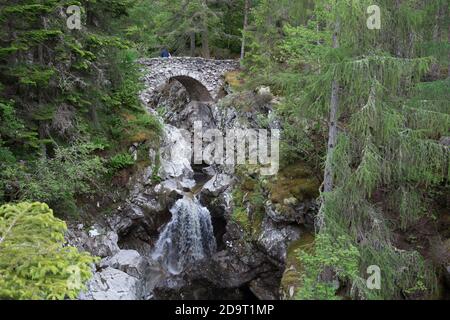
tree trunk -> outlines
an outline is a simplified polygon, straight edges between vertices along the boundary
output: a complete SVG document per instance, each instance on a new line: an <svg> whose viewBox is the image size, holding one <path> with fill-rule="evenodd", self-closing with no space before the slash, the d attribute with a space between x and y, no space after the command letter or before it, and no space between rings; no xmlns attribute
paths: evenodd
<svg viewBox="0 0 450 320"><path fill-rule="evenodd" d="M449 63L448 66L448 79L450 79L450 51L449 49L448 58ZM450 25L449 23L448 30L448 41L450 45ZM447 5L447 13L448 11L448 6L450 5Z"/></svg>
<svg viewBox="0 0 450 320"><path fill-rule="evenodd" d="M332 84L330 108L329 127L328 147L325 167L324 178L324 192L331 192L333 188L333 178L332 161L335 145L336 147L337 140L338 128L337 130L339 99L339 84L337 80L333 80ZM340 29L339 22L337 22L333 36L333 48L339 48L338 34Z"/></svg>
<svg viewBox="0 0 450 320"><path fill-rule="evenodd" d="M45 140L47 136L46 133L46 127L44 121L39 121L38 129L38 133L39 139L41 143L41 153L40 157L43 159L46 159L47 157L47 144L42 141L43 140Z"/></svg>
<svg viewBox="0 0 450 320"><path fill-rule="evenodd" d="M90 106L90 117L93 124L94 128L98 130L100 127L99 119L98 118L97 105L97 101L94 101Z"/></svg>
<svg viewBox="0 0 450 320"><path fill-rule="evenodd" d="M250 5L250 0L245 0L244 15L244 19L242 37L241 53L240 57L241 61L244 59L245 55L245 46L246 44L245 33L247 29L248 23L248 16Z"/></svg>
<svg viewBox="0 0 450 320"><path fill-rule="evenodd" d="M190 56L195 56L196 42L196 36L195 32L191 32L190 35Z"/></svg>
<svg viewBox="0 0 450 320"><path fill-rule="evenodd" d="M436 23L433 29L433 42L435 43L439 43L441 39L442 34L441 33L441 27L440 23L441 15L441 7L439 6L436 13L435 18ZM431 71L432 79L435 80L439 79L440 70L440 66L439 63L433 63L431 67Z"/></svg>
<svg viewBox="0 0 450 320"><path fill-rule="evenodd" d="M203 57L206 59L210 59L209 40L209 34L207 28L207 26L205 26L205 28L202 32L202 49Z"/></svg>
<svg viewBox="0 0 450 320"><path fill-rule="evenodd" d="M396 52L396 56L400 58L401 56L402 58L401 42L399 38L395 38L395 42ZM401 0L396 0L396 2L397 16L399 13L401 4ZM398 26L397 27L398 29Z"/></svg>
<svg viewBox="0 0 450 320"><path fill-rule="evenodd" d="M46 143L42 143L42 140L46 139L47 135L47 133L46 126L44 121L39 121L38 129L38 133L41 144L41 157L44 159L48 158L47 157L47 147ZM39 64L42 67L46 66L45 65L44 48L43 44L39 44L37 47L37 51ZM40 86L39 85L37 89L38 91L38 102L39 106L42 106L44 102L44 89ZM45 31L47 28L46 18L42 18L42 22L43 28Z"/></svg>
<svg viewBox="0 0 450 320"><path fill-rule="evenodd" d="M202 30L201 34L202 40L202 56L206 59L210 59L209 39L208 22L206 16L202 22ZM204 8L204 10L208 10L208 6L206 0L202 0L202 4Z"/></svg>

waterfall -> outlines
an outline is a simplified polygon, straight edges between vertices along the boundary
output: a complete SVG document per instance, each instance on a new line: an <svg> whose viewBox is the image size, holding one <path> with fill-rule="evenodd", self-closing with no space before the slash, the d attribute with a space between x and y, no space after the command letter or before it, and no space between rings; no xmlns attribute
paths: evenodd
<svg viewBox="0 0 450 320"><path fill-rule="evenodd" d="M152 254L152 258L159 261L171 274L180 274L188 264L210 256L216 251L216 241L213 232L210 213L208 209L202 206L194 196L185 195L184 198L178 200L170 210L172 214L172 218L161 233L154 250Z"/></svg>

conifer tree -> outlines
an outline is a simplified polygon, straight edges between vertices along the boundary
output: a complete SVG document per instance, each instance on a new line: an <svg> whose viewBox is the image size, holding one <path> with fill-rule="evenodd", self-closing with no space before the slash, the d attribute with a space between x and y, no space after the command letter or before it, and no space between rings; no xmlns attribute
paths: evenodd
<svg viewBox="0 0 450 320"><path fill-rule="evenodd" d="M91 276L91 264L96 260L87 253L79 253L75 247L65 246L64 234L67 228L64 222L54 217L52 210L44 203L22 203L14 205L4 205L0 207L0 299L16 299L51 300L76 299L81 291L85 288L84 284Z"/></svg>
<svg viewBox="0 0 450 320"><path fill-rule="evenodd" d="M448 149L439 143L440 137L449 135L448 85L448 80L426 82L434 62L441 68L448 63L438 59L440 50L436 49L426 51L420 48L426 47L425 39L434 42L428 21L435 21L436 10L428 10L426 4L411 0L396 4L391 1L380 1L382 30L367 29L367 10L372 1L344 1L324 0L315 2L314 10L303 25L287 25L282 29L285 33L269 52L279 53L278 59L259 53L258 46L262 43L253 37L253 50L249 60L252 64L261 59L270 59L266 64L267 79L287 97L281 112L289 115L288 121L303 126L302 116L318 124L307 125L324 136L329 136L325 165L325 177L318 223L319 241L315 255L322 258L324 249L337 257L341 247L357 247L358 254L352 256L358 263L359 273L345 272L337 265L325 264L304 275L303 284L309 286L299 291L299 299L329 298L338 291L332 280L335 275L351 285L345 294L358 298L393 298L426 296L432 294L436 288L435 268L425 261L418 248L402 249L395 240L397 230L406 230L427 214L427 199L434 188L449 187L445 184L448 164ZM383 277L381 290L368 290L365 279L367 267L375 264L381 268ZM264 14L261 7L256 22L271 15ZM304 261L320 263L320 259L306 256ZM258 64L254 64L254 72L260 71Z"/></svg>

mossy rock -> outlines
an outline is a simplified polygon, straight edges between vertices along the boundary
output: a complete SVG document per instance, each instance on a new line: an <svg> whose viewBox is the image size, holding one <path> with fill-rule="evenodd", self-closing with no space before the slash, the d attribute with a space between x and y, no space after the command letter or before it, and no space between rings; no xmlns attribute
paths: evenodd
<svg viewBox="0 0 450 320"><path fill-rule="evenodd" d="M242 190L245 191L250 191L250 192L254 191L256 187L256 183L255 179L253 179L247 176L248 177L245 177L240 185Z"/></svg>
<svg viewBox="0 0 450 320"><path fill-rule="evenodd" d="M290 192L294 198L295 198L299 201L302 201L308 199L314 198L318 196L319 184L318 184L316 179L314 178L306 178L304 179L296 179L295 182L296 184L291 185ZM282 200L287 199L286 197Z"/></svg>
<svg viewBox="0 0 450 320"><path fill-rule="evenodd" d="M269 184L269 189L271 194L270 198L273 203L278 203L283 204L285 199L296 198L299 202L317 197L319 193L319 183L317 179L313 174L310 168L309 168L303 163L297 163L282 169L276 179L276 180Z"/></svg>
<svg viewBox="0 0 450 320"><path fill-rule="evenodd" d="M234 210L233 209L232 220L238 224L242 227L244 231L249 232L250 230L251 223L247 212L244 208L239 207Z"/></svg>
<svg viewBox="0 0 450 320"><path fill-rule="evenodd" d="M262 224L265 217L265 213L262 211L255 211L252 217L251 224L251 226L252 238L256 240L257 239L258 239L262 232Z"/></svg>
<svg viewBox="0 0 450 320"><path fill-rule="evenodd" d="M281 295L282 299L292 299L300 286L301 286L301 274L303 270L303 266L299 258L299 251L312 252L314 245L314 235L310 233L303 233L299 239L295 241L290 244L287 251L286 266L285 271L282 278L280 287Z"/></svg>
<svg viewBox="0 0 450 320"><path fill-rule="evenodd" d="M265 210L264 205L266 199L262 192L262 188L260 184L261 181L251 176L248 171L240 171L239 176L241 176L240 182L238 183L233 191L233 198L235 209L233 213L234 219L244 230L251 239L257 239L262 230L262 223L265 217Z"/></svg>
<svg viewBox="0 0 450 320"><path fill-rule="evenodd" d="M262 231L262 224L265 217L265 213L261 211L256 211L251 214L248 213L247 210L241 207L237 207L233 212L232 216L232 220L240 226L247 236L248 240L257 240Z"/></svg>
<svg viewBox="0 0 450 320"><path fill-rule="evenodd" d="M255 100L255 95L250 91L244 91L240 92L233 93L227 96L220 101L219 106L224 109L229 108L234 108L240 112L239 119L241 123L248 123L248 117L242 114L243 113L249 113L257 111L257 106Z"/></svg>

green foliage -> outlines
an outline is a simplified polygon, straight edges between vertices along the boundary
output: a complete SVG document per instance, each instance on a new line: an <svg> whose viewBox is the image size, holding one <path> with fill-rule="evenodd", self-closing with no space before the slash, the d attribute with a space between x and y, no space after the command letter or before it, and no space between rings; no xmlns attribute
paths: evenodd
<svg viewBox="0 0 450 320"><path fill-rule="evenodd" d="M423 257L416 251L409 251L397 249L391 245L377 248L371 245L360 245L361 261L361 269L366 277L368 276L365 272L369 265L376 265L380 267L381 271L381 290L368 290L365 279L355 279L353 283L352 297L356 298L380 300L381 299L399 299L405 297L411 299L423 299L428 297L437 290L437 281L435 271ZM392 268L397 265L399 269Z"/></svg>
<svg viewBox="0 0 450 320"><path fill-rule="evenodd" d="M341 281L353 280L357 278L359 273L359 259L360 255L358 249L352 244L350 239L340 235L336 240L325 233L319 233L315 240L314 249L315 255L305 251L299 250L299 258L303 268L301 278L301 285L297 293L297 298L301 300L333 300L338 299L336 292L338 288L331 278L334 276L338 277ZM317 279L326 277L325 273L332 273L332 277L326 281L317 281Z"/></svg>
<svg viewBox="0 0 450 320"><path fill-rule="evenodd" d="M84 283L92 276L91 264L96 260L87 253L80 253L75 247L65 246L64 234L67 228L65 222L54 217L51 209L45 203L21 203L14 205L5 205L0 207L0 299L18 299L51 300L76 299L84 287Z"/></svg>
<svg viewBox="0 0 450 320"><path fill-rule="evenodd" d="M153 115L144 113L137 114L135 119L131 119L126 125L126 127L130 135L136 135L140 133L154 134L159 135L162 133L162 125L159 119Z"/></svg>
<svg viewBox="0 0 450 320"><path fill-rule="evenodd" d="M121 153L114 156L110 159L108 163L108 167L115 171L121 170L134 165L135 162L132 156L128 153Z"/></svg>
<svg viewBox="0 0 450 320"><path fill-rule="evenodd" d="M145 1L140 1L130 10L129 25L126 30L126 36L131 40L137 43L137 49L143 55L158 55L161 47L165 46L178 55L204 55L210 53L214 56L223 58L239 54L242 35L244 0L216 1L197 0L153 1ZM195 47L191 48L192 40Z"/></svg>
<svg viewBox="0 0 450 320"><path fill-rule="evenodd" d="M14 108L14 101L6 101L0 100L0 140L17 141L21 139L25 140L26 136L24 130L25 132L25 126L22 120L16 116L16 112ZM31 141L26 141L29 143Z"/></svg>
<svg viewBox="0 0 450 320"><path fill-rule="evenodd" d="M254 177L248 173L246 168L240 168L238 175L240 180L233 190L232 194L233 198L233 211L231 217L231 219L239 225L245 231L246 235L249 239L257 239L261 233L262 229L262 223L265 216L265 206L266 198L264 189L262 183L258 178L261 177Z"/></svg>
<svg viewBox="0 0 450 320"><path fill-rule="evenodd" d="M92 155L92 152L97 149L97 146L90 143L81 143L81 142L68 147L55 147L55 158L41 158L31 162L27 165L24 163L4 166L0 174L0 180L5 182L0 186L2 193L10 199L17 201L39 201L48 203L63 212L68 209L75 210L75 199L77 195L87 194L99 189L98 183L101 177L106 171L102 159L97 156Z"/></svg>
<svg viewBox="0 0 450 320"><path fill-rule="evenodd" d="M123 30L124 26L129 25L128 14L136 5L136 1L99 1L83 0L78 3L56 0L37 1L21 0L13 3L1 4L0 26L0 146L0 202L29 200L49 203L58 213L75 212L77 199L82 195L104 189L100 186L107 181L105 161L113 155L123 153L134 142L156 141L161 131L161 124L146 113L137 95L141 89L140 75L136 61L138 57L133 43L127 40ZM66 28L66 18L61 14L70 3L82 6L82 30L76 32ZM98 146L91 141L98 141L102 137L102 157L96 155ZM131 165L129 161L117 159L113 166Z"/></svg>
<svg viewBox="0 0 450 320"><path fill-rule="evenodd" d="M37 87L37 86L42 87L47 87L51 78L55 75L56 71L52 68L41 67L37 66L29 66L21 65L23 66L18 66L12 71L10 75L17 78L20 84L25 85Z"/></svg>
<svg viewBox="0 0 450 320"><path fill-rule="evenodd" d="M251 230L251 223L249 220L248 214L246 210L243 208L239 207L235 209L234 208L232 215L232 219L243 228L243 229L247 231Z"/></svg>

